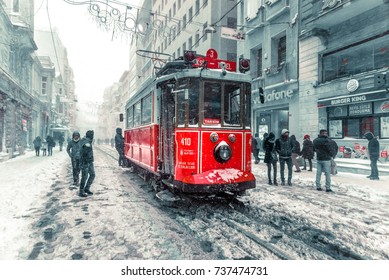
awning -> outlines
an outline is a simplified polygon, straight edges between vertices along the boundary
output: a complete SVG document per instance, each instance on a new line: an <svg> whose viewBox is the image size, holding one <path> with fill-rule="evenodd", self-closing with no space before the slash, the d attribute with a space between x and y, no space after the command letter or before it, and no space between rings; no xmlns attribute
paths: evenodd
<svg viewBox="0 0 389 280"><path fill-rule="evenodd" d="M372 91L359 94L352 94L321 99L318 100L318 105L316 105L320 108L324 107L339 106L352 104L359 103L375 101L384 100L389 98L389 93L384 89L382 90Z"/></svg>

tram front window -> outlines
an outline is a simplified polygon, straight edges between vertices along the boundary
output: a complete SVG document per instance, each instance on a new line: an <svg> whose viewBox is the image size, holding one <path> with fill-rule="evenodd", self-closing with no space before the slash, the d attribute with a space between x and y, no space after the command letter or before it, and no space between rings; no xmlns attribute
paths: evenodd
<svg viewBox="0 0 389 280"><path fill-rule="evenodd" d="M224 125L231 125L235 126L241 124L241 93L240 86L238 85L226 85L224 89Z"/></svg>
<svg viewBox="0 0 389 280"><path fill-rule="evenodd" d="M204 90L204 124L220 124L221 116L221 86L220 84L212 83L205 83Z"/></svg>

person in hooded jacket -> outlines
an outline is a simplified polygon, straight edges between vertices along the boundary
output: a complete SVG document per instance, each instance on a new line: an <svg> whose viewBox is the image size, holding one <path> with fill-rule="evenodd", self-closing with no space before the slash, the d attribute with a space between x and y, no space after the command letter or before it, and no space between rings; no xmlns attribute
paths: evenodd
<svg viewBox="0 0 389 280"><path fill-rule="evenodd" d="M78 185L79 180L79 176L81 165L81 147L80 134L78 131L74 131L72 135L72 139L68 142L67 148L67 152L71 159L72 166L73 180L73 185Z"/></svg>
<svg viewBox="0 0 389 280"><path fill-rule="evenodd" d="M264 161L267 165L268 183L270 185L274 184L275 186L279 185L277 183L277 162L278 160L277 155L275 149L275 136L273 132L270 132L268 136L265 139L263 143L263 148L265 153L264 160ZM271 173L272 165L273 167L273 183Z"/></svg>
<svg viewBox="0 0 389 280"><path fill-rule="evenodd" d="M295 172L301 172L300 165L298 161L297 162L297 157L300 155L301 151L300 144L297 140L295 135L291 135L290 138L291 141L293 146L292 150L292 154L291 159L292 157L292 163L295 167L296 168Z"/></svg>
<svg viewBox="0 0 389 280"><path fill-rule="evenodd" d="M302 157L304 158L304 168L301 170L307 170L306 161L308 159L309 167L308 171L312 171L312 160L314 156L313 145L312 141L310 139L310 135L306 134L303 139Z"/></svg>
<svg viewBox="0 0 389 280"><path fill-rule="evenodd" d="M40 150L42 142L42 138L41 140L40 136L38 136L34 139L33 143L35 150L36 156L39 156L40 154Z"/></svg>
<svg viewBox="0 0 389 280"><path fill-rule="evenodd" d="M371 174L367 177L371 180L379 180L379 175L377 163L380 155L380 146L379 142L372 132L366 132L364 135L369 142L368 143L368 150L370 161L371 170Z"/></svg>
<svg viewBox="0 0 389 280"><path fill-rule="evenodd" d="M292 187L292 181L291 183L292 175L292 160L291 155L292 157L293 144L289 137L289 131L286 129L282 129L280 138L277 139L275 143L275 149L279 156L280 168L281 185L285 185L285 175L284 177L285 164L286 162L288 169L288 185Z"/></svg>
<svg viewBox="0 0 389 280"><path fill-rule="evenodd" d="M117 129L116 127L115 143L115 147L119 155L119 161L118 159L119 166L123 166L124 160L124 138L122 135L122 129L118 127Z"/></svg>
<svg viewBox="0 0 389 280"><path fill-rule="evenodd" d="M94 130L88 130L85 137L81 141L80 146L81 144L80 156L81 154L81 180L79 192L79 197L85 197L89 195L93 195L93 192L90 191L91 185L93 183L95 176L94 163L93 148L92 146L94 134Z"/></svg>

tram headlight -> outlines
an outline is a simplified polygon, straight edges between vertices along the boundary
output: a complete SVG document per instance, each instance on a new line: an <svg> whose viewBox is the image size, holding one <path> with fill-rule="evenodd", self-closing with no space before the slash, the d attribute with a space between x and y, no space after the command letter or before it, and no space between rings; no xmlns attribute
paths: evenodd
<svg viewBox="0 0 389 280"><path fill-rule="evenodd" d="M236 136L233 134L229 134L228 138L230 142L234 143L236 140Z"/></svg>
<svg viewBox="0 0 389 280"><path fill-rule="evenodd" d="M232 155L232 150L230 146L224 141L222 141L215 147L214 152L214 156L217 161L223 163L231 159Z"/></svg>
<svg viewBox="0 0 389 280"><path fill-rule="evenodd" d="M210 140L214 143L218 141L219 137L217 133L216 132L212 132L210 136Z"/></svg>

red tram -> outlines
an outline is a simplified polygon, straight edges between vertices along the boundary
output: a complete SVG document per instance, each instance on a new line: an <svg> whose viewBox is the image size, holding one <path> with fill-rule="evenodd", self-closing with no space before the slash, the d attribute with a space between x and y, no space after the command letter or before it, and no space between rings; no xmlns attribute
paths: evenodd
<svg viewBox="0 0 389 280"><path fill-rule="evenodd" d="M196 56L195 52L185 51L184 59L169 62L159 71L154 79L146 84L130 98L126 105L125 132L125 164L136 170L152 183L156 190L167 187L174 192L197 193L207 193L230 192L241 195L246 189L255 188L255 178L251 171L251 77L247 74L236 72L236 62L218 60L216 51L212 49L207 52L207 56ZM243 60L239 68L244 72L249 66L248 60Z"/></svg>

